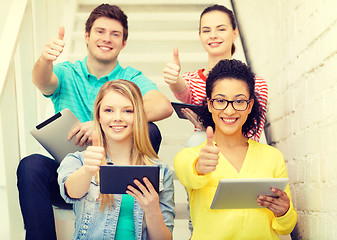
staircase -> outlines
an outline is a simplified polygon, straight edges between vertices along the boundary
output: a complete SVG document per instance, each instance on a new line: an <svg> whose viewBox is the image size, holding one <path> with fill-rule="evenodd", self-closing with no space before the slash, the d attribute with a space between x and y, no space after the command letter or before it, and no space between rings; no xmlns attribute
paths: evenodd
<svg viewBox="0 0 337 240"><path fill-rule="evenodd" d="M31 82L31 71L34 63L40 55L48 39L56 37L59 25L64 25L66 29L65 41L67 46L58 60L61 61L82 59L87 53L84 38L84 24L91 10L101 3L107 3L119 5L128 16L129 22L129 38L126 46L122 51L119 58L120 64L125 67L129 65L142 71L147 76L156 83L161 92L172 101L176 101L173 95L163 80L162 70L167 62L172 61L172 48L179 47L182 72L195 70L206 65L207 56L199 42L198 33L199 16L204 8L217 2L208 0L144 0L140 1L132 0L99 1L95 0L11 0L5 5L1 5L0 29L2 33L0 37L2 58L0 66L0 203L0 211L4 220L0 228L0 239L24 239L24 230L19 206L15 172L20 159L35 152L41 151L47 154L28 132L34 126L54 113L50 101L42 96ZM159 157L173 169L173 159L177 152L184 147L185 141L193 131L193 125L186 120L179 120L174 112L170 118L157 122L163 137ZM185 190L175 177L174 183L175 189L176 215L174 233L174 239L189 239L187 206ZM58 239L70 239L72 234L74 216L72 211L60 210L56 209L55 213L58 235ZM237 44L238 53L243 56L242 48ZM231 3L227 0L220 2L230 7Z"/></svg>

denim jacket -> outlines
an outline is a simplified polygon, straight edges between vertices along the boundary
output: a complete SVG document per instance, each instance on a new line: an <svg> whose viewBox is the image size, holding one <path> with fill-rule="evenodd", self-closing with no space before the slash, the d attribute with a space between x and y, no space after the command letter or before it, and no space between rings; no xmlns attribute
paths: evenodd
<svg viewBox="0 0 337 240"><path fill-rule="evenodd" d="M115 235L122 198L122 194L114 194L114 205L110 208L105 208L103 212L100 209L100 201L97 201L100 191L99 186L93 176L89 189L89 190L82 198L78 199L70 198L66 192L64 183L71 173L83 166L84 155L84 151L67 155L58 169L58 182L60 186L60 192L65 201L74 204L75 222L75 229L73 239L97 239L101 240L106 239L114 239ZM174 190L172 172L167 165L159 161L154 162L160 166L159 202L159 204L163 217L165 223L172 235L174 224L175 213ZM136 240L148 240L146 221L145 223L144 213L138 202L135 199L134 204L134 219ZM111 161L108 155L107 157L107 162Z"/></svg>

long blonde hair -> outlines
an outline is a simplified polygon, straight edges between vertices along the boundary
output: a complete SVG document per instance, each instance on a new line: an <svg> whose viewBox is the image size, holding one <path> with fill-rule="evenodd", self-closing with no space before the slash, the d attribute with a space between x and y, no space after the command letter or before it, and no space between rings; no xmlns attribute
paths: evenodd
<svg viewBox="0 0 337 240"><path fill-rule="evenodd" d="M107 153L107 145L104 132L103 131L99 121L100 117L99 114L102 100L106 94L112 91L115 91L129 99L131 101L134 111L133 139L131 155L132 162L130 163L133 165L153 165L154 163L152 159L159 159L153 148L150 141L148 129L148 122L145 113L142 97L140 90L137 85L132 82L125 80L115 80L113 81L109 81L104 84L99 91L96 98L94 106L94 118L95 128L98 134L99 142L100 146L103 146ZM101 207L102 211L106 206L111 206L114 201L113 194L101 194ZM102 165L107 165L106 156L102 161ZM98 182L99 174L97 174L96 179Z"/></svg>

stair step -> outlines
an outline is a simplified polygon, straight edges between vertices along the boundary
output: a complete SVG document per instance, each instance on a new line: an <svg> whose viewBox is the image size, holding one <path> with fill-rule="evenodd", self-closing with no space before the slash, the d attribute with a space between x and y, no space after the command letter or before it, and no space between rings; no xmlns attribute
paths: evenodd
<svg viewBox="0 0 337 240"><path fill-rule="evenodd" d="M187 203L179 203L175 205L176 209L176 215L175 219L189 219L189 214L187 208Z"/></svg>
<svg viewBox="0 0 337 240"><path fill-rule="evenodd" d="M129 32L132 32L138 29L158 31L158 29L167 30L175 30L186 31L191 30L198 31L199 23L200 11L192 12L181 12L181 13L174 11L166 12L162 12L155 10L154 11L144 12L145 11L127 13L128 17L128 22ZM85 23L88 17L89 12L81 12L76 14L75 18L74 31L78 31L83 32L85 27Z"/></svg>
<svg viewBox="0 0 337 240"><path fill-rule="evenodd" d="M140 9L139 8L137 12L133 11L129 12L131 13L126 12L126 13L128 17L128 22L133 21L155 21L159 22L168 21L172 21L179 24L183 21L198 23L201 11L179 12L175 11L171 11L166 8L165 7L165 11L161 11L156 8L155 9L151 9L151 11L148 11ZM77 12L75 16L76 21L83 22L87 20L89 14L89 10L84 12ZM177 6L178 9L181 6Z"/></svg>
<svg viewBox="0 0 337 240"><path fill-rule="evenodd" d="M140 52L133 53L123 52L123 54L120 54L119 59L120 61L135 62L141 62L143 63L148 62L152 63L153 62L164 62L171 61L171 53L160 52L156 53L144 53ZM181 53L180 56L180 60L183 62L200 62L200 59L207 57L207 54L206 54L202 52L194 52L192 53Z"/></svg>
<svg viewBox="0 0 337 240"><path fill-rule="evenodd" d="M176 6L180 6L180 10L187 11L191 11L192 9L199 8L203 9L207 6L218 3L217 1L211 0L187 0L189 1L173 0L168 1L166 0L144 0L140 1L128 0L106 0L105 3L113 4L117 5L127 12L127 10L137 8L135 7L163 9L170 7ZM99 4L95 0L78 0L79 7L80 5L79 11L90 11Z"/></svg>
<svg viewBox="0 0 337 240"><path fill-rule="evenodd" d="M191 53L195 52L204 53L203 48L198 38L189 40L186 39L183 41L179 39L173 39L173 37L170 39L161 39L157 41L156 39L150 41L148 37L144 39L136 39L132 34L125 47L121 53L128 52L160 52L168 54L172 57L173 47L178 47L180 55L184 55L184 53Z"/></svg>
<svg viewBox="0 0 337 240"><path fill-rule="evenodd" d="M54 216L56 220L75 220L75 215L73 210L62 209L60 208L55 207L54 209L53 207L54 212Z"/></svg>

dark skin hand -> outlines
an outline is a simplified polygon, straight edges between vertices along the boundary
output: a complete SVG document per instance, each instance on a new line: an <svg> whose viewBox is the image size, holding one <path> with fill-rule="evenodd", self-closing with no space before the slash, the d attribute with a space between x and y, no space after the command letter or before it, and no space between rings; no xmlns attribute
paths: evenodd
<svg viewBox="0 0 337 240"><path fill-rule="evenodd" d="M257 199L257 203L261 206L265 207L273 212L276 217L280 217L286 214L290 207L290 200L286 193L281 191L281 190L275 188L271 188L271 191L277 195L279 197L273 197L264 195L260 195Z"/></svg>

